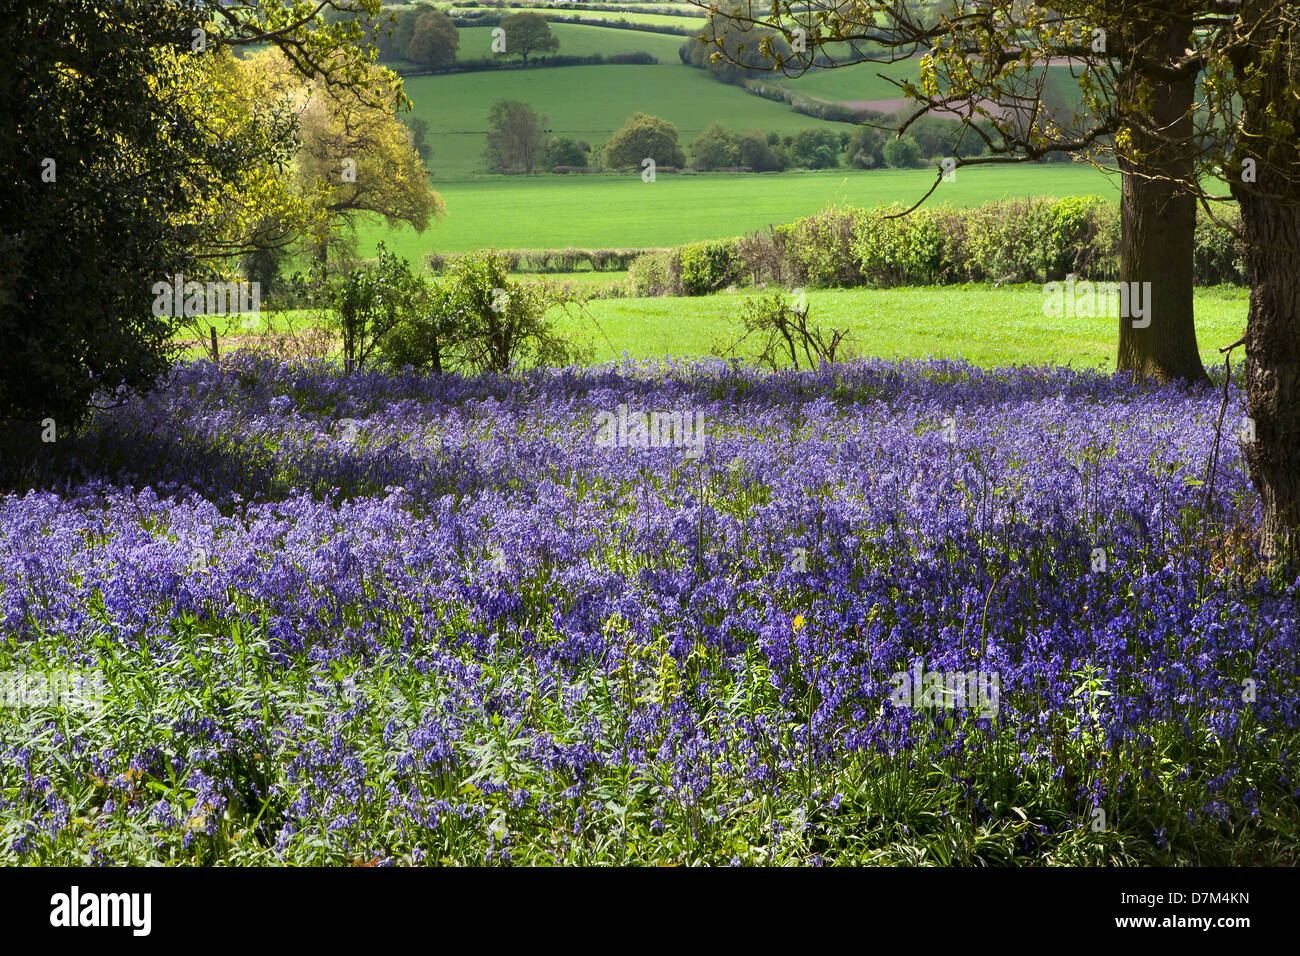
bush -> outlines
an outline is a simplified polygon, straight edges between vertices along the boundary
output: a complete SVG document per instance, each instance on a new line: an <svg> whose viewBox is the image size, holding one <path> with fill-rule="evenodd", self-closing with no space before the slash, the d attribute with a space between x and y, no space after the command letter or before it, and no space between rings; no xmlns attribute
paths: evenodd
<svg viewBox="0 0 1300 956"><path fill-rule="evenodd" d="M861 285L863 277L852 248L858 217L862 214L857 210L831 207L823 212L777 228L775 233L783 239L788 282L814 287Z"/></svg>
<svg viewBox="0 0 1300 956"><path fill-rule="evenodd" d="M896 206L870 210L857 223L851 248L865 282L880 286L930 284L939 282L950 257L946 255L944 224L940 216L931 210L917 210L906 216L895 216L906 207Z"/></svg>
<svg viewBox="0 0 1300 956"><path fill-rule="evenodd" d="M662 119L638 112L628 119L622 128L611 135L604 148L604 161L610 169L620 169L630 167L641 168L643 159L652 158L658 168L669 167L681 167L685 165L685 156L678 144L678 132L675 126Z"/></svg>
<svg viewBox="0 0 1300 956"><path fill-rule="evenodd" d="M917 141L910 136L904 135L900 137L890 139L883 147L883 159L890 168L915 168L921 165L921 151Z"/></svg>
<svg viewBox="0 0 1300 956"><path fill-rule="evenodd" d="M773 143L758 130L738 137L736 141L739 155L739 164L755 172L781 171L787 168L789 164L784 154L774 147Z"/></svg>
<svg viewBox="0 0 1300 956"><path fill-rule="evenodd" d="M676 250L672 249L646 251L638 257L629 265L627 281L629 297L651 297L678 294L680 273Z"/></svg>
<svg viewBox="0 0 1300 956"><path fill-rule="evenodd" d="M587 151L582 143L568 137L557 137L551 141L548 156L548 162L553 167L585 167L587 163Z"/></svg>
<svg viewBox="0 0 1300 956"><path fill-rule="evenodd" d="M793 139L791 147L791 158L795 165L810 169L832 168L838 165L838 156L840 148L839 137L835 132L823 129L809 129L800 131Z"/></svg>
<svg viewBox="0 0 1300 956"><path fill-rule="evenodd" d="M848 161L851 166L863 169L878 168L884 165L883 150L889 135L883 130L867 127L862 127L855 131L851 136L848 148Z"/></svg>
<svg viewBox="0 0 1300 956"><path fill-rule="evenodd" d="M567 308L580 302L574 293L543 282L522 283L508 277L509 259L493 250L482 250L459 257L446 280L451 284L442 305L455 319L459 359L472 371L503 373L522 367L567 365L581 357L582 351L571 338L560 333L547 313L557 306Z"/></svg>
<svg viewBox="0 0 1300 956"><path fill-rule="evenodd" d="M680 247L678 254L679 287L685 295L706 295L724 288L736 282L743 276L744 264L736 253L736 240L725 240L694 243Z"/></svg>
<svg viewBox="0 0 1300 956"><path fill-rule="evenodd" d="M1053 220L1046 281L1057 281L1072 273L1095 279L1116 279L1119 271L1119 207L1097 196L1067 198L1057 202L1052 211Z"/></svg>
<svg viewBox="0 0 1300 956"><path fill-rule="evenodd" d="M740 165L740 149L735 137L719 123L713 123L691 142L689 147L692 159L692 165L699 170L713 170Z"/></svg>
<svg viewBox="0 0 1300 956"><path fill-rule="evenodd" d="M1194 264L1194 281L1198 284L1210 285L1224 283L1248 285L1250 280L1248 267L1244 255L1244 246L1233 232L1234 228L1239 230L1242 223L1238 213L1224 226L1217 224L1207 216L1199 215L1195 226Z"/></svg>

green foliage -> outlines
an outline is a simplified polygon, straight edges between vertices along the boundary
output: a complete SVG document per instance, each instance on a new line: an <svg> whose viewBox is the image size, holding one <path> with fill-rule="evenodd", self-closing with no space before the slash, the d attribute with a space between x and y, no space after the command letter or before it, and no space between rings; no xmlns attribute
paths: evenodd
<svg viewBox="0 0 1300 956"><path fill-rule="evenodd" d="M678 132L675 126L660 118L638 112L628 119L622 128L614 133L606 143L604 149L605 164L612 169L641 168L644 158L652 158L659 167L681 167L685 165L685 157L678 143Z"/></svg>
<svg viewBox="0 0 1300 956"><path fill-rule="evenodd" d="M171 357L175 318L153 313L154 285L182 274L186 281L228 279L248 236L218 233L244 214L235 210L242 188L262 170L285 163L293 146L292 116L266 101L236 113L228 110L226 61L215 43L196 51L193 29L206 22L208 6L173 0L146 4L85 0L74 3L21 4L0 16L0 56L6 65L0 87L0 176L5 192L0 222L0 418L37 423L52 417L61 436L81 420L96 393L147 389L166 371ZM234 24L224 23L226 47L273 24L271 44L300 43L311 32L311 62L338 54L336 79L344 80L355 59L346 54L349 26L320 27L308 17L302 26L287 26L290 10L304 5L269 0ZM363 4L377 12L377 0Z"/></svg>
<svg viewBox="0 0 1300 956"><path fill-rule="evenodd" d="M501 21L501 28L505 31L506 45L504 56L520 55L526 63L530 54L554 51L559 48L559 40L553 34L547 21L541 14L529 11L524 11L512 15Z"/></svg>
<svg viewBox="0 0 1300 956"><path fill-rule="evenodd" d="M452 266L447 280L451 287L441 305L457 317L460 358L464 366L475 371L501 373L532 366L563 366L578 360L584 355L584 348L575 337L561 332L548 314L554 309L568 311L582 302L576 294L544 282L520 282L509 278L509 260L491 249L461 256Z"/></svg>
<svg viewBox="0 0 1300 956"><path fill-rule="evenodd" d="M743 276L743 264L737 255L735 242L730 240L694 243L683 246L679 249L677 258L681 293L689 296L709 294L724 288L738 281Z"/></svg>
<svg viewBox="0 0 1300 956"><path fill-rule="evenodd" d="M884 147L888 139L887 131L864 126L857 129L851 136L847 151L849 164L859 169L873 169L884 166Z"/></svg>
<svg viewBox="0 0 1300 956"><path fill-rule="evenodd" d="M490 127L484 157L489 170L505 173L533 173L543 164L546 154L545 118L539 116L526 104L517 100L502 100L493 105L488 118Z"/></svg>
<svg viewBox="0 0 1300 956"><path fill-rule="evenodd" d="M680 262L675 249L649 251L637 257L629 266L627 282L629 295L635 297L653 297L675 295L680 283Z"/></svg>
<svg viewBox="0 0 1300 956"><path fill-rule="evenodd" d="M859 211L833 206L820 213L777 228L776 234L782 244L786 280L794 284L815 287L858 285L863 280L852 247L856 221Z"/></svg>
<svg viewBox="0 0 1300 956"><path fill-rule="evenodd" d="M935 213L930 210L918 210L906 216L897 216L904 208L895 206L868 211L858 222L852 247L865 281L873 285L928 284L938 282L944 258L945 233Z"/></svg>
<svg viewBox="0 0 1300 956"><path fill-rule="evenodd" d="M345 276L338 288L332 291L337 327L342 339L345 372L349 374L360 369L379 349L384 339L411 310L420 293L421 284L412 273L407 262L388 252L380 242L376 261L354 269Z"/></svg>
<svg viewBox="0 0 1300 956"><path fill-rule="evenodd" d="M921 148L915 139L905 134L899 137L890 138L883 148L882 153L885 164L892 168L901 169L914 168L921 165Z"/></svg>
<svg viewBox="0 0 1300 956"><path fill-rule="evenodd" d="M1225 220L1222 225L1206 216L1198 217L1195 233L1194 260L1195 281L1207 285L1226 283L1250 285L1250 272L1245 255L1245 245L1240 237L1241 219L1239 212L1230 213L1220 212L1219 217Z"/></svg>
<svg viewBox="0 0 1300 956"><path fill-rule="evenodd" d="M791 145L790 157L794 165L810 169L834 168L838 165L840 148L839 134L833 130L817 128L804 130L795 135Z"/></svg>
<svg viewBox="0 0 1300 956"><path fill-rule="evenodd" d="M438 374L451 369L467 323L459 310L454 284L448 281L416 276L417 283L407 309L380 342L379 349L384 359L395 367L411 367L417 371Z"/></svg>
<svg viewBox="0 0 1300 956"><path fill-rule="evenodd" d="M451 66L456 62L459 37L457 29L451 19L443 11L430 9L420 14L415 21L412 35L407 48L407 58L420 65L432 69L443 69Z"/></svg>
<svg viewBox="0 0 1300 956"><path fill-rule="evenodd" d="M556 137L551 141L547 161L550 166L583 167L588 164L588 146L570 137Z"/></svg>
<svg viewBox="0 0 1300 956"><path fill-rule="evenodd" d="M772 137L778 135L773 133L766 136L759 130L748 133L740 134L736 139L739 164L756 172L771 172L784 170L790 165L784 153L774 147Z"/></svg>
<svg viewBox="0 0 1300 956"><path fill-rule="evenodd" d="M740 148L736 139L721 123L713 123L702 132L690 145L692 164L696 169L705 170L734 167L740 164Z"/></svg>

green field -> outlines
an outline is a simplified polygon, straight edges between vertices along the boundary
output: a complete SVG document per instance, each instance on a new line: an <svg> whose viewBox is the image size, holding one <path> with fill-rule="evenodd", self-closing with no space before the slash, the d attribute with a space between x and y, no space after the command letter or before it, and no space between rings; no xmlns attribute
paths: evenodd
<svg viewBox="0 0 1300 956"><path fill-rule="evenodd" d="M586 56L596 54L607 56L620 53L647 52L658 58L662 64L681 65L677 51L686 38L678 36L622 29L614 29L582 24L551 23L551 30L560 42L556 55ZM492 27L467 27L459 29L458 60L474 60L491 56Z"/></svg>
<svg viewBox="0 0 1300 956"><path fill-rule="evenodd" d="M1038 285L994 286L984 285L811 291L806 296L814 324L851 328L857 353L863 357L900 358L963 358L985 367L1021 364L1057 364L1113 371L1117 338L1117 318L1053 318L1043 315L1043 291ZM591 341L597 363L627 356L635 359L705 357L738 335L733 318L753 288L692 298L602 299L587 303L584 314L555 312L561 326ZM1203 362L1212 367L1223 364L1217 349L1239 339L1246 321L1249 290L1232 287L1197 288L1195 302L1198 339ZM263 319L277 329L305 320L306 313L267 313ZM198 346L190 349L192 355L203 354ZM614 282L614 273L601 278Z"/></svg>
<svg viewBox="0 0 1300 956"><path fill-rule="evenodd" d="M814 290L807 293L810 318L817 325L851 328L860 356L888 358L963 358L985 367L1019 364L1053 364L1114 370L1118 318L1052 318L1042 314L1043 294L1039 285L1003 286L975 285L882 289ZM587 305L588 319L564 320L566 326L592 335L596 362L619 358L625 352L633 358L708 356L716 344L735 340L737 333L732 318L752 288L733 293L694 298L613 299L593 301ZM1197 288L1195 301L1198 342L1205 364L1222 366L1218 348L1238 340L1246 323L1249 290L1232 287Z"/></svg>
<svg viewBox="0 0 1300 956"><path fill-rule="evenodd" d="M659 175L654 183L645 183L635 174L499 177L434 183L447 205L447 215L420 235L405 225L394 230L378 219L359 230L359 254L372 257L377 240L415 263L429 252L462 252L492 246L499 248L560 248L659 247L706 239L735 236L818 212L831 203L865 207L917 201L934 182L935 170L913 170L846 170L768 174ZM1118 199L1117 184L1091 167L1066 164L1007 166L960 169L955 182L942 184L930 201L970 207L995 199L1034 196L1102 195Z"/></svg>
<svg viewBox="0 0 1300 956"><path fill-rule="evenodd" d="M798 114L782 103L769 101L709 78L704 72L677 64L652 66L612 65L539 68L407 77L403 86L414 104L412 114L429 122L428 140L433 150L429 165L436 182L484 172L482 158L491 106L501 99L521 99L548 120L547 129L555 136L569 136L598 146L636 111L662 117L677 127L683 149L710 124L719 121L735 129L773 131L789 135L808 128L832 128L838 133L850 127Z"/></svg>
<svg viewBox="0 0 1300 956"><path fill-rule="evenodd" d="M773 74L770 78L756 73L753 82L758 83L774 82L778 86L803 95L828 101L843 102L902 97L902 92L886 78L916 81L918 74L917 60L909 60L896 63L865 63L828 70L818 70L794 77Z"/></svg>

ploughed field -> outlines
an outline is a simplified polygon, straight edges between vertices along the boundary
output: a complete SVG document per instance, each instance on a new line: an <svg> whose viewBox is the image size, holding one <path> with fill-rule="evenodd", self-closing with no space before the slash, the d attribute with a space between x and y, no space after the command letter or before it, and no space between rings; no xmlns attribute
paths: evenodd
<svg viewBox="0 0 1300 956"><path fill-rule="evenodd" d="M1207 474L1223 391L1148 387L1092 373L1047 367L989 371L958 363L869 362L769 375L716 362L616 366L481 379L354 375L239 356L222 365L181 365L165 391L98 414L84 434L51 444L39 490L0 499L0 659L13 705L0 711L0 863L25 863L1001 863L1297 863L1298 630L1295 577L1258 564L1250 541L1258 516L1236 437L1241 397L1230 388L1215 470Z"/></svg>

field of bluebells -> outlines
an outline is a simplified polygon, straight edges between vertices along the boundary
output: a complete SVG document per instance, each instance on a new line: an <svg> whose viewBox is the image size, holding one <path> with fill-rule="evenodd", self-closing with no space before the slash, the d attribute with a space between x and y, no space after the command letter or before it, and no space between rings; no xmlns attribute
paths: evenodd
<svg viewBox="0 0 1300 956"><path fill-rule="evenodd" d="M1157 388L1064 368L983 370L961 364L864 362L770 375L718 362L617 366L472 379L367 373L345 378L324 364L287 365L240 354L223 364L181 365L164 391L98 413L84 432L54 442L28 470L25 493L0 498L0 669L11 676L97 672L102 694L10 700L0 715L0 863L389 864L1035 864L1300 863L1300 634L1296 573L1257 559L1257 510L1233 430L1242 413L1236 389ZM703 415L702 448L596 442L596 422L620 408ZM934 687L898 698L899 672L993 674L995 693L961 701Z"/></svg>

